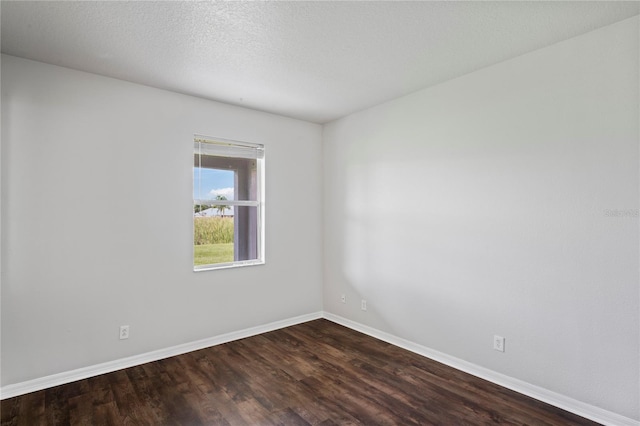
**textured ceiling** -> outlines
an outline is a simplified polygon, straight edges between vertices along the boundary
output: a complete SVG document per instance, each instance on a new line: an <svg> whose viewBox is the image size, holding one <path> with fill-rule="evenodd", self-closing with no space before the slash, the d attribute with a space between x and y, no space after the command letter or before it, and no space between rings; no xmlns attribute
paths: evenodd
<svg viewBox="0 0 640 426"><path fill-rule="evenodd" d="M326 122L385 101L450 79L635 15L640 14L640 3L636 2L216 2L57 2L3 2L1 6L1 32L3 53L100 74L147 85L320 123Z"/></svg>

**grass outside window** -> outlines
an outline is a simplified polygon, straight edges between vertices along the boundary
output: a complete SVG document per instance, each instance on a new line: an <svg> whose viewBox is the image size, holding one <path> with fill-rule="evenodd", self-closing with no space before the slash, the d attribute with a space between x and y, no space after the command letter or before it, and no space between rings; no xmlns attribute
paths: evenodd
<svg viewBox="0 0 640 426"><path fill-rule="evenodd" d="M212 264L234 262L234 244L233 242L234 222L232 217L196 217L194 220L194 266Z"/></svg>

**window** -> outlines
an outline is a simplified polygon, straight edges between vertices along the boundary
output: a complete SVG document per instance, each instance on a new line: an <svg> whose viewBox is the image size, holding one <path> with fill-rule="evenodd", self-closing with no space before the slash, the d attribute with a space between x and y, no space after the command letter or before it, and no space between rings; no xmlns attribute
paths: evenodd
<svg viewBox="0 0 640 426"><path fill-rule="evenodd" d="M264 211L263 207L264 197L263 171L264 167L264 149L262 145L196 136L194 142L193 195L194 271L264 263Z"/></svg>

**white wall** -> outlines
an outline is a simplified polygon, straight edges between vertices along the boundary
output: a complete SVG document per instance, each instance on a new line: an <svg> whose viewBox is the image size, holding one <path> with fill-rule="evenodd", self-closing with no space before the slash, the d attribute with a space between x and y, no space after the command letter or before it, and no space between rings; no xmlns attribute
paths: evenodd
<svg viewBox="0 0 640 426"><path fill-rule="evenodd" d="M325 237L324 310L509 376L634 419L639 419L640 335L638 220L639 194L638 17L593 32L352 115L324 126ZM493 334L506 336L506 353L491 350ZM360 311L360 298L368 300L368 311ZM347 294L347 304L340 303L340 294Z"/></svg>
<svg viewBox="0 0 640 426"><path fill-rule="evenodd" d="M322 243L321 170L321 126L8 56L2 56L2 386L75 369L321 310ZM266 265L242 268L192 273L192 151L193 133L266 144ZM123 323L131 326L130 340L118 341L118 329Z"/></svg>

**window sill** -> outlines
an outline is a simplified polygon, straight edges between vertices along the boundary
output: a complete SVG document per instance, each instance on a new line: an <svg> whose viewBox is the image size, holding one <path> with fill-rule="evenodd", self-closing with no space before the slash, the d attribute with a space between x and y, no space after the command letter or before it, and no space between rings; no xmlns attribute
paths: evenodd
<svg viewBox="0 0 640 426"><path fill-rule="evenodd" d="M248 266L261 265L265 264L265 260L260 260L256 260L238 261L239 262L223 263L218 264L204 265L194 266L193 272L197 272L208 271L222 269L226 269L244 267Z"/></svg>

